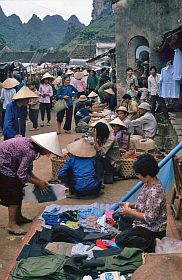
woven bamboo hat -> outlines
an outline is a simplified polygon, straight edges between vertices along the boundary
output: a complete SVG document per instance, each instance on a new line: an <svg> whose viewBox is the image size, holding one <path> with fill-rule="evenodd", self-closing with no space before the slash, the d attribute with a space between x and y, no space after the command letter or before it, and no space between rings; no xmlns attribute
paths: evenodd
<svg viewBox="0 0 182 280"><path fill-rule="evenodd" d="M54 77L47 72L46 72L41 79L41 80L48 79L54 79Z"/></svg>
<svg viewBox="0 0 182 280"><path fill-rule="evenodd" d="M120 106L117 110L116 108L116 112L121 111L128 113L127 108L123 106Z"/></svg>
<svg viewBox="0 0 182 280"><path fill-rule="evenodd" d="M87 101L87 97L85 95L81 95L78 100L79 101L83 102Z"/></svg>
<svg viewBox="0 0 182 280"><path fill-rule="evenodd" d="M92 123L89 123L89 126L94 128L97 123L101 122L107 125L109 129L109 131L113 131L112 127L110 125L106 120L106 119L103 118L99 120Z"/></svg>
<svg viewBox="0 0 182 280"><path fill-rule="evenodd" d="M147 102L142 102L138 107L139 109L143 109L147 111L150 111L151 109L150 103L149 105Z"/></svg>
<svg viewBox="0 0 182 280"><path fill-rule="evenodd" d="M82 138L80 139L69 144L68 143L67 149L69 153L75 156L80 157L87 158L91 158L96 156L96 151L93 146L94 145L90 145L88 141L86 139Z"/></svg>
<svg viewBox="0 0 182 280"><path fill-rule="evenodd" d="M15 95L12 99L14 100L23 99L27 99L36 98L38 97L37 94L36 94L27 87L25 86L21 88Z"/></svg>
<svg viewBox="0 0 182 280"><path fill-rule="evenodd" d="M110 89L103 90L105 91L105 92L111 95L115 95L114 91L110 88Z"/></svg>
<svg viewBox="0 0 182 280"><path fill-rule="evenodd" d="M118 125L126 128L128 127L124 124L125 123L118 118L120 117L118 117L116 118L109 123L112 127L112 125Z"/></svg>
<svg viewBox="0 0 182 280"><path fill-rule="evenodd" d="M71 70L68 70L66 73L66 75L71 75L75 73Z"/></svg>
<svg viewBox="0 0 182 280"><path fill-rule="evenodd" d="M147 258L146 263L137 269L134 273L131 279L134 280L177 280L182 279L182 257L173 254L157 255L156 253L156 256L151 258Z"/></svg>
<svg viewBox="0 0 182 280"><path fill-rule="evenodd" d="M19 85L20 83L14 78L8 78L2 83L2 87L6 89L10 89L15 87Z"/></svg>
<svg viewBox="0 0 182 280"><path fill-rule="evenodd" d="M90 74L86 71L88 70L83 70L83 72L84 76L88 76Z"/></svg>
<svg viewBox="0 0 182 280"><path fill-rule="evenodd" d="M89 98L93 98L98 97L98 94L96 92L92 91L88 96Z"/></svg>
<svg viewBox="0 0 182 280"><path fill-rule="evenodd" d="M83 72L76 72L74 75L75 79L80 80L84 77L84 76Z"/></svg>
<svg viewBox="0 0 182 280"><path fill-rule="evenodd" d="M62 152L59 141L58 137L56 132L51 132L49 133L45 133L32 136L31 137L32 140L37 144L43 148L58 156L62 156Z"/></svg>

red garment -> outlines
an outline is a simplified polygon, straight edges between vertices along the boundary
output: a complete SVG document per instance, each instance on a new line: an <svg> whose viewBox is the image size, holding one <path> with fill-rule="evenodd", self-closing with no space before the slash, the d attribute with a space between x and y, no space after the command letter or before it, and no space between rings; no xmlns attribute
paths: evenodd
<svg viewBox="0 0 182 280"><path fill-rule="evenodd" d="M96 240L96 246L100 247L100 248L105 250L109 248L110 246L107 242L100 239Z"/></svg>

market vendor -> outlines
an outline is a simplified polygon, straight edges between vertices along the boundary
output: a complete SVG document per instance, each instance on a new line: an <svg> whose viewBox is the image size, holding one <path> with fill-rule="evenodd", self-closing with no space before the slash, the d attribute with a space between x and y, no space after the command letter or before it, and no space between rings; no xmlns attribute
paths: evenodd
<svg viewBox="0 0 182 280"><path fill-rule="evenodd" d="M37 98L37 94L31 91L28 87L24 86L16 93L12 99L13 101L9 103L6 107L6 111L5 116L3 130L4 140L6 140L19 136L25 136L26 128L27 110L27 106L29 102L29 100L33 98Z"/></svg>
<svg viewBox="0 0 182 280"><path fill-rule="evenodd" d="M12 100L13 96L16 94L16 90L15 87L20 84L19 83L15 78L8 78L1 84L2 88L0 96L0 99L3 103L2 120L2 124L1 126L3 130L4 116L5 118L6 107Z"/></svg>
<svg viewBox="0 0 182 280"><path fill-rule="evenodd" d="M108 127L110 126L109 125L100 121L94 126L93 131L94 145L97 152L97 174L98 178L102 180L106 183L113 183L114 177L114 175L119 175L120 165L120 153L119 146L116 139L115 138L112 133L112 129Z"/></svg>
<svg viewBox="0 0 182 280"><path fill-rule="evenodd" d="M126 130L128 130L126 125L117 117L109 123L113 130L113 134L117 141L119 145L120 149L121 151L121 149L125 151L128 150L130 138L130 133Z"/></svg>
<svg viewBox="0 0 182 280"><path fill-rule="evenodd" d="M98 196L100 192L101 188L101 181L97 178L96 173L96 162L95 155L96 157L96 152L93 146L92 146L86 139L82 138L76 141L75 141L67 146L67 149L71 157L65 162L64 166L60 169L59 174L59 178L61 182L66 185L69 189L70 194L67 198L75 198L87 196Z"/></svg>
<svg viewBox="0 0 182 280"><path fill-rule="evenodd" d="M89 123L90 119L93 118L102 118L106 115L100 113L96 113L92 112L92 103L91 101L87 101L83 104L85 105L76 113L76 119L75 117L76 122L76 126L79 122L82 122Z"/></svg>
<svg viewBox="0 0 182 280"><path fill-rule="evenodd" d="M124 122L124 123L127 127L129 132L132 134L134 133L134 129L131 121L128 117L129 113L126 107L122 106L120 106L120 107L116 109L116 112L120 120Z"/></svg>
<svg viewBox="0 0 182 280"><path fill-rule="evenodd" d="M127 117L128 117L129 121L130 120L136 119L138 111L138 105L136 101L131 99L133 98L128 94L124 94L122 98L121 106L123 106L127 108L128 113L129 113Z"/></svg>
<svg viewBox="0 0 182 280"><path fill-rule="evenodd" d="M147 102L143 102L138 106L140 117L135 120L131 121L132 124L136 133L139 135L140 135L145 138L152 138L155 136L157 128L157 123L155 118L151 112L150 113L151 107Z"/></svg>
<svg viewBox="0 0 182 280"><path fill-rule="evenodd" d="M138 178L144 183L141 189L138 199L137 203L122 202L121 207L123 209L119 212L122 216L120 223L120 229L122 232L117 236L115 240L117 245L122 247L131 247L140 248L146 252L154 252L155 248L156 238L162 239L166 235L167 217L166 203L166 199L161 183L157 177L159 170L158 164L152 155L145 154L138 157L133 166Z"/></svg>
<svg viewBox="0 0 182 280"><path fill-rule="evenodd" d="M9 233L16 235L24 235L26 232L18 226L25 223L31 222L32 221L26 218L22 215L21 207L22 209L23 189L27 182L38 185L42 193L46 193L48 183L34 175L33 171L33 161L37 159L41 155L48 155L51 153L61 156L61 151L57 135L55 132L35 135L30 138L26 138L20 137L10 139L6 141L0 143L0 195L1 205L8 207L9 215L9 223L7 229Z"/></svg>

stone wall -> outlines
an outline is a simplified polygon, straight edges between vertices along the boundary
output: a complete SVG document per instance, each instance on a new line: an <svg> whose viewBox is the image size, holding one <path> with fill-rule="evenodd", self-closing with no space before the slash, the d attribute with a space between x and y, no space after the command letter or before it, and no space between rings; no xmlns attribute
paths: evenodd
<svg viewBox="0 0 182 280"><path fill-rule="evenodd" d="M135 63L135 53L137 47L143 44L142 39L140 42L139 37L137 39L134 37L139 36L146 41L145 45L150 47L150 65L156 65L160 69L162 65L159 59L158 55L156 51L157 47L161 44L162 38L162 34L177 27L179 25L179 21L182 17L182 0L149 0L120 0L113 5L113 10L115 15L116 25L116 43L117 65L117 75L119 99L120 99L124 92L125 94L126 78L126 68L131 65L132 67Z"/></svg>

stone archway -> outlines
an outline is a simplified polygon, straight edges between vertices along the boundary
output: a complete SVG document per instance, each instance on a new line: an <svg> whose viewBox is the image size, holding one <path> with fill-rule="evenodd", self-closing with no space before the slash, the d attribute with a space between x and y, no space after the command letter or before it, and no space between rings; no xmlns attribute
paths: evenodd
<svg viewBox="0 0 182 280"><path fill-rule="evenodd" d="M138 59L142 60L147 57L147 53L149 57L150 52L149 43L147 39L143 36L136 36L132 38L131 38L129 42L128 43L128 47L127 62L128 66L135 68L136 60Z"/></svg>
<svg viewBox="0 0 182 280"><path fill-rule="evenodd" d="M143 62L147 60L148 62L149 60L150 48L148 46L142 45L144 46L139 46L136 50L136 60L141 60Z"/></svg>

